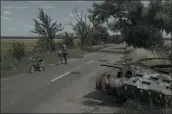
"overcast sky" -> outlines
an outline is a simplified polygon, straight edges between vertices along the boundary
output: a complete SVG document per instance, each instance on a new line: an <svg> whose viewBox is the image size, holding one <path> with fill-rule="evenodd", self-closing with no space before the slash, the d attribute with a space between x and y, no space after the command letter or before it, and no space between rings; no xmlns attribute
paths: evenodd
<svg viewBox="0 0 172 114"><path fill-rule="evenodd" d="M75 7L75 5L79 12L81 9L85 12L87 13L88 9L92 7L93 2L100 2L98 1L1 1L1 35L4 36L36 36L28 30L32 30L34 26L34 24L32 20L34 18L36 18L36 14L38 13L38 8L43 8L46 13L53 18L51 19L57 21L63 22L62 23L64 27L64 31L72 32L72 29L70 25L68 25L68 21L71 20L75 23L75 20L72 14ZM144 4L146 5L149 3L145 1L144 0Z"/></svg>
<svg viewBox="0 0 172 114"><path fill-rule="evenodd" d="M34 25L33 21L31 20L34 18L36 18L36 14L38 13L38 8L43 8L46 13L53 18L51 19L57 21L63 22L62 23L64 27L64 31L67 31L72 32L71 26L68 25L68 20L72 20L74 24L75 23L75 19L73 17L73 10L76 6L79 12L82 8L84 12L87 12L89 7L90 8L91 8L94 1L2 1L1 4L1 35L4 36L32 36L36 34L34 34L29 32L29 30L32 30Z"/></svg>

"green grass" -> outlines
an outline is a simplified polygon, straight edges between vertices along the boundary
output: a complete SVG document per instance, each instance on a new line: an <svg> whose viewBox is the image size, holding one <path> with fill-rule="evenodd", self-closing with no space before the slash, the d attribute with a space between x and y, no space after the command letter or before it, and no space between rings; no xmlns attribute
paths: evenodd
<svg viewBox="0 0 172 114"><path fill-rule="evenodd" d="M31 67L32 61L28 59L37 55L37 54L33 52L33 49L36 45L36 39L1 39L1 57L3 57L2 61L1 62L1 77L7 77L16 75L22 73L27 73L29 69L30 65ZM8 54L8 49L10 49L12 45L11 45L13 41L19 41L24 43L27 50L27 54L26 55L22 60L18 61L18 60L14 58L9 55ZM92 49L87 50L79 49L80 48L76 48L74 49L69 49L68 59L69 58L82 58L84 54L90 52L90 50L92 50L96 51L97 49L95 50L91 48ZM57 60L58 62L58 58L57 54L49 53L44 53L45 63L46 66L50 64L56 64ZM60 39L55 39L56 42L60 41ZM76 39L75 41L77 41Z"/></svg>
<svg viewBox="0 0 172 114"><path fill-rule="evenodd" d="M32 62L29 58L37 56L32 53L30 53L26 55L27 56L23 58L23 59L19 61L16 59L9 57L5 57L1 63L1 77L8 77L16 75L22 73L27 73L29 70L30 65L31 66ZM44 53L45 65L46 66L48 66L50 64L56 64L56 63L58 60L58 56L56 54L50 53ZM69 53L68 58L79 58L83 56L86 52L82 50L77 48L78 49L69 49Z"/></svg>

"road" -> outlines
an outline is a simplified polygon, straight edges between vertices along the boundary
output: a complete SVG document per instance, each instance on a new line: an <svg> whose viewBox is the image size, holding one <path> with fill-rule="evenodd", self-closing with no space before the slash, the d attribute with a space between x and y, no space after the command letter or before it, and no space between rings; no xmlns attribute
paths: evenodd
<svg viewBox="0 0 172 114"><path fill-rule="evenodd" d="M121 58L123 54L113 54L102 52L95 52L84 55L84 58L78 59L70 59L67 65L61 65L59 66L53 65L47 68L45 72L35 72L32 74L22 74L15 76L11 78L3 79L1 81L1 112L4 113L45 113L70 113L99 112L112 112L116 109L113 107L111 107L102 100L103 99L107 101L109 102L109 98L105 98L105 93L98 93L95 90L95 82L97 73L105 69L104 67L100 67L100 63L104 62L99 60L107 60L107 62L113 63ZM100 97L102 94L102 99L94 99Z"/></svg>

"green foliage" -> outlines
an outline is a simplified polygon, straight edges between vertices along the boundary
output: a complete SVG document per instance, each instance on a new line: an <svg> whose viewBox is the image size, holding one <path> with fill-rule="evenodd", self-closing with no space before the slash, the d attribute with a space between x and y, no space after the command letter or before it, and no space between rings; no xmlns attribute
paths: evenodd
<svg viewBox="0 0 172 114"><path fill-rule="evenodd" d="M90 24L88 24L86 15L84 15L83 11L81 11L80 15L75 7L74 13L74 16L76 20L77 21L75 25L70 22L71 27L72 25L73 30L75 33L80 39L81 43L81 47L85 46L83 45L88 45L89 44L89 40L88 42L89 39L88 36L90 29Z"/></svg>
<svg viewBox="0 0 172 114"><path fill-rule="evenodd" d="M20 59L25 56L26 52L26 49L24 43L18 42L14 42L12 43L12 47L13 48L9 49L9 52L12 56L13 57L17 58L18 60L22 60Z"/></svg>
<svg viewBox="0 0 172 114"><path fill-rule="evenodd" d="M17 65L17 60L16 59L6 55L7 56L2 56L1 66L1 70L9 70L16 67Z"/></svg>
<svg viewBox="0 0 172 114"><path fill-rule="evenodd" d="M93 4L93 9L89 9L89 14L90 12L89 18L95 23L104 24L102 23L107 22L109 23L108 24L109 29L115 32L119 32L121 33L123 38L129 45L133 45L136 47L142 47L149 48L157 43L163 43L162 40L162 35L161 31L165 30L168 34L172 32L172 6L172 2L170 1L166 1L162 2L162 0L152 0L146 9L143 4L140 1L122 0L109 1L105 0L103 3L99 4ZM113 22L108 22L107 20L111 17L112 20L113 18Z"/></svg>
<svg viewBox="0 0 172 114"><path fill-rule="evenodd" d="M92 45L97 45L102 43L100 42L107 42L108 40L109 34L106 27L101 26L97 24L94 24L94 25L91 29L89 33L90 40Z"/></svg>
<svg viewBox="0 0 172 114"><path fill-rule="evenodd" d="M113 35L108 38L108 43L110 43L119 44L123 42L123 40L121 36L122 35Z"/></svg>
<svg viewBox="0 0 172 114"><path fill-rule="evenodd" d="M128 35L126 39L126 43L127 42L129 46L132 45L135 47L151 48L151 46L153 46L157 44L162 45L163 43L162 37L162 33L159 33L161 32L155 29L151 29L147 26L143 25L138 25L133 27L132 27L128 33Z"/></svg>
<svg viewBox="0 0 172 114"><path fill-rule="evenodd" d="M75 46L74 38L71 34L70 36L66 31L65 34L63 45L64 43L67 47L72 48Z"/></svg>
<svg viewBox="0 0 172 114"><path fill-rule="evenodd" d="M53 50L54 43L53 39L55 38L57 32L59 32L63 30L62 24L60 22L59 25L56 21L54 22L53 23L51 17L44 13L43 9L39 8L39 11L37 17L39 19L33 19L35 27L33 31L32 29L31 32L36 34L40 36L41 38L40 43L37 44L41 44L37 47L44 48L44 50Z"/></svg>

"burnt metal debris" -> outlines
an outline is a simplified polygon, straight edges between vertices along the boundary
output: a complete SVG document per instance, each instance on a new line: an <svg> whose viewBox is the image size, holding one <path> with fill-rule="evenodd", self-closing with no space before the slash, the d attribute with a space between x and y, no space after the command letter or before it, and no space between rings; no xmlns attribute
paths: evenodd
<svg viewBox="0 0 172 114"><path fill-rule="evenodd" d="M172 79L171 75L172 71L172 64L166 64L168 65L162 64L158 64L150 66L146 65L142 63L144 61L157 59L162 60L160 59L166 60L170 60L172 59L162 58L143 58L145 59L136 60L138 61L127 60L123 63L119 64L101 64L101 66L111 67L117 69L118 69L117 75L116 76L106 73L100 74L102 75L98 77L96 81L96 89L105 91L114 95L120 98L128 99L129 98L138 98L145 101L153 101L154 103L169 106L171 106L172 96Z"/></svg>

